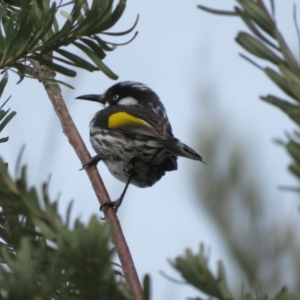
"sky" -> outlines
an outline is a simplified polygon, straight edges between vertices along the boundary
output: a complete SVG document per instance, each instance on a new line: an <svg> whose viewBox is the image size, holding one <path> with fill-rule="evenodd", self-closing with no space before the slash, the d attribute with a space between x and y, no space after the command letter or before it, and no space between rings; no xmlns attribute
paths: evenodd
<svg viewBox="0 0 300 300"><path fill-rule="evenodd" d="M273 140L279 137L284 138L284 133L295 128L291 121L276 108L259 100L259 96L269 94L283 95L259 70L240 57L238 53L245 53L234 41L238 31L246 29L239 19L212 15L197 9L197 4L223 9L231 10L236 1L204 0L193 1L165 0L128 1L125 12L119 23L111 31L115 32L130 28L139 13L140 19L136 29L139 33L133 42L108 54L104 62L118 75L120 81L131 80L145 83L159 95L166 108L175 136L199 152L205 160L206 153L201 150L201 137L197 136L197 125L205 123L205 115L199 103L199 91L209 85L215 88L217 110L228 123L229 132L238 139L243 138L250 146L247 154L259 170L259 175L271 196L280 194L280 201L273 204L274 213L284 212L289 218L297 218L295 213L299 201L294 195L278 192L278 184L295 186L297 182L286 169L290 160L284 149L274 144ZM233 266L216 229L205 210L199 208L194 186L190 176L192 169L210 167L197 162L180 158L178 171L169 173L151 188L143 189L130 186L118 215L140 278L149 273L152 279L152 299L183 299L200 295L194 288L175 284L162 277L159 272L163 271L173 278L180 279L180 275L170 266L169 260L183 254L187 247L197 252L201 242L211 249L210 265L215 271L218 258L223 260L228 273L232 270ZM17 77L11 74L2 99L12 96L8 106L18 113L2 134L11 136L9 142L1 146L1 156L8 162L11 174L15 177L15 166L21 147L26 145L21 164L28 164L28 182L38 187L51 176L50 191L52 199L60 197L59 207L61 214L65 215L68 203L74 199L73 218L79 217L86 222L93 213L100 217L99 206L85 172L79 171L80 163L65 136L41 83L28 79L16 86ZM91 73L78 70L78 76L74 78L57 77L75 86L74 90L62 87L63 95L73 119L92 155L95 154L89 142L89 122L101 106L96 103L75 100L76 96L92 93L101 93L115 83L100 72ZM278 23L290 46L298 52L298 44L291 17L294 2L300 5L300 1L279 1L275 4ZM99 164L100 173L112 199L117 199L125 185L112 177L103 164ZM128 40L129 36L119 38L104 37L116 43Z"/></svg>

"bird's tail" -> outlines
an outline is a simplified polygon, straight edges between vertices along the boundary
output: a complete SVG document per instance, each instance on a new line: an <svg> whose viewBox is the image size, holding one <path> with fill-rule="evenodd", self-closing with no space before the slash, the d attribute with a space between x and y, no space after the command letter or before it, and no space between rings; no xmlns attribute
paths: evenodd
<svg viewBox="0 0 300 300"><path fill-rule="evenodd" d="M200 161L206 164L206 163L199 154L190 147L183 143L179 140L175 138L170 138L172 139L169 139L161 141L160 142L165 145L166 148L172 152L172 154L179 156L185 157L191 159Z"/></svg>

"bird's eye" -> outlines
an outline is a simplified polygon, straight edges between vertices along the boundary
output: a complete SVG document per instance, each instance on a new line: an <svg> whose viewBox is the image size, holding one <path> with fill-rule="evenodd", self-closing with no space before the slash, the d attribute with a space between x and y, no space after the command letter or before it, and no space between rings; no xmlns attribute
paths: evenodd
<svg viewBox="0 0 300 300"><path fill-rule="evenodd" d="M113 101L117 101L119 99L119 95L114 95L112 98Z"/></svg>

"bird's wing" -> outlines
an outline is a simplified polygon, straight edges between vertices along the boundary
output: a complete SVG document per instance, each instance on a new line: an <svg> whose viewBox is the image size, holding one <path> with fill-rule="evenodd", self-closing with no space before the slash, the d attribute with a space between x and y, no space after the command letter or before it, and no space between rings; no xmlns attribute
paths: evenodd
<svg viewBox="0 0 300 300"><path fill-rule="evenodd" d="M170 139L165 139L160 141L160 143L170 150L170 152L174 154L175 155L188 158L191 159L200 161L206 164L200 155L190 147L183 143L179 140L176 138L168 138Z"/></svg>
<svg viewBox="0 0 300 300"><path fill-rule="evenodd" d="M136 108L131 107L130 110L125 110L121 108L115 107L114 108L101 111L100 110L101 118L99 114L98 123L96 120L95 125L101 128L107 128L107 129L124 133L133 135L137 135L137 134L151 137L155 139L160 143L170 150L170 153L176 156L180 156L204 162L201 156L191 148L177 139L173 137L171 127L168 122L167 128L167 132L165 135L162 127L163 121L155 114L150 111L146 111ZM176 167L176 162L171 165Z"/></svg>
<svg viewBox="0 0 300 300"><path fill-rule="evenodd" d="M133 134L133 135L137 134L144 135L159 139L164 139L163 132L161 126L160 127L161 122L158 122L157 117L154 113L148 111L144 112L143 110L136 108L131 107L130 111L118 110L120 111L111 112L108 116L107 120L107 124L108 128L112 130L117 131L128 134Z"/></svg>

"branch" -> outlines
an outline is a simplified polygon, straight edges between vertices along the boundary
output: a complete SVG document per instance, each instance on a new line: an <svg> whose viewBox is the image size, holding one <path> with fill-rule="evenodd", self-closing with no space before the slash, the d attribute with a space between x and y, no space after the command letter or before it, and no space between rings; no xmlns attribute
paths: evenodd
<svg viewBox="0 0 300 300"><path fill-rule="evenodd" d="M38 78L49 78L51 81L44 79L42 82L47 93L53 105L55 111L61 123L64 132L80 160L82 165L90 161L91 157L70 115L63 99L59 85L53 81L56 73L40 64L32 59L31 61L33 68L30 75L38 74ZM111 225L113 229L112 241L115 247L119 257L127 283L133 295L136 300L143 300L143 292L138 277L130 251L123 234L121 226L114 209L112 208L107 208L104 212L106 218ZM102 180L96 167L94 166L85 169L90 180L100 205L110 201L110 199Z"/></svg>

